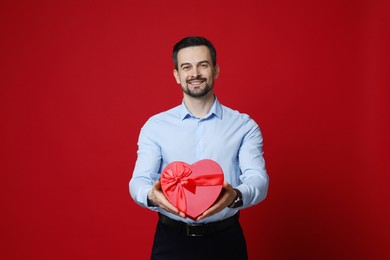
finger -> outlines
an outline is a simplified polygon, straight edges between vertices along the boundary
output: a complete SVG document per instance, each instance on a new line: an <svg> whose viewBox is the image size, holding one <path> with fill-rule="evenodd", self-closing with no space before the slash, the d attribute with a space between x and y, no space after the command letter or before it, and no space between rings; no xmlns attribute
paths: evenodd
<svg viewBox="0 0 390 260"><path fill-rule="evenodd" d="M167 200L163 200L162 203L162 207L167 210L171 212L171 213L178 214L179 212L179 210L175 207L168 201Z"/></svg>
<svg viewBox="0 0 390 260"><path fill-rule="evenodd" d="M222 210L223 208L221 201L218 201L212 206L201 214L197 219L198 220L203 219L207 217L211 216L216 213Z"/></svg>
<svg viewBox="0 0 390 260"><path fill-rule="evenodd" d="M163 190L161 188L161 184L160 180L157 180L154 185L154 189L155 188L158 190Z"/></svg>
<svg viewBox="0 0 390 260"><path fill-rule="evenodd" d="M164 202L164 206L168 208L166 209L170 212L183 218L186 218L186 214L183 212L182 212L177 208L168 201L170 200L165 199Z"/></svg>
<svg viewBox="0 0 390 260"><path fill-rule="evenodd" d="M232 192L235 193L234 189L233 188L229 183L225 182L224 182L223 186L225 189L225 190L218 199L215 203L214 205L213 205L199 216L196 220L200 220L215 214L221 211L225 208L230 204L230 199Z"/></svg>
<svg viewBox="0 0 390 260"><path fill-rule="evenodd" d="M180 210L170 204L166 205L165 205L160 208L162 208L167 211L171 213L179 216L183 218L186 218L187 217L185 213L180 211Z"/></svg>
<svg viewBox="0 0 390 260"><path fill-rule="evenodd" d="M217 212L218 212L218 209L214 207L212 207L210 208L201 214L197 219L198 220L200 220L208 217L211 216Z"/></svg>
<svg viewBox="0 0 390 260"><path fill-rule="evenodd" d="M185 218L187 217L185 213L180 211L179 209L172 205L168 199L167 199L162 191L161 185L161 181L159 180L157 180L154 185L154 190L155 194L154 194L157 199L159 203L160 207L167 211L171 213L179 216L183 218Z"/></svg>
<svg viewBox="0 0 390 260"><path fill-rule="evenodd" d="M234 188L228 183L228 182L224 181L223 186L224 189L229 190Z"/></svg>
<svg viewBox="0 0 390 260"><path fill-rule="evenodd" d="M184 218L186 218L186 214L182 212L172 204L170 202L165 196L162 192L160 192L156 191L157 195L158 193L158 198L160 206L160 207L169 212L176 215L180 216Z"/></svg>

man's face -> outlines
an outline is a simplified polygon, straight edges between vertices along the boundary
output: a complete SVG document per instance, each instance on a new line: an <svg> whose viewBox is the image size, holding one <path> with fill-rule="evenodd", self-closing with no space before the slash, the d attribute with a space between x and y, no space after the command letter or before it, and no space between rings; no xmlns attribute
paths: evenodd
<svg viewBox="0 0 390 260"><path fill-rule="evenodd" d="M205 96L213 90L214 83L214 79L216 79L219 73L219 69L218 65L213 66L211 56L209 50L206 46L195 46L181 49L178 53L177 60L178 58L178 69L174 71L174 75L176 80L178 84L180 84L185 94L197 98Z"/></svg>

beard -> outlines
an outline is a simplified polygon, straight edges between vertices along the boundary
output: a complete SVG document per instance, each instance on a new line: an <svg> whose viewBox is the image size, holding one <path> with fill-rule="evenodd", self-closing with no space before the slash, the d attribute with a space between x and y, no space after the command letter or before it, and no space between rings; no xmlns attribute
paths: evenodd
<svg viewBox="0 0 390 260"><path fill-rule="evenodd" d="M198 89L190 90L188 86L189 82L186 82L186 85L182 87L183 92L188 95L195 98L199 98L205 96L211 91L213 87L206 83L205 87L202 89Z"/></svg>

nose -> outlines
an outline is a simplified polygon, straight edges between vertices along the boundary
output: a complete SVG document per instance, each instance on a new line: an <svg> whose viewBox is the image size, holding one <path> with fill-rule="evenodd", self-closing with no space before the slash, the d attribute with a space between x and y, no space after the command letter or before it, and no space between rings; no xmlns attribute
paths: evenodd
<svg viewBox="0 0 390 260"><path fill-rule="evenodd" d="M198 77L200 75L199 72L199 70L197 66L194 66L192 69L190 74L192 78L193 77L195 78Z"/></svg>

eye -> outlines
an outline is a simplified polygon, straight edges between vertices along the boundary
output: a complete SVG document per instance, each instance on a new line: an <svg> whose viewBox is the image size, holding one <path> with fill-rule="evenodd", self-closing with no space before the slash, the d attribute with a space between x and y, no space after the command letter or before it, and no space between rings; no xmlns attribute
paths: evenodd
<svg viewBox="0 0 390 260"><path fill-rule="evenodd" d="M201 68L208 68L208 64L206 63L202 63L201 66Z"/></svg>
<svg viewBox="0 0 390 260"><path fill-rule="evenodd" d="M183 65L182 70L186 71L190 69L190 66L186 66L188 65L184 66Z"/></svg>

